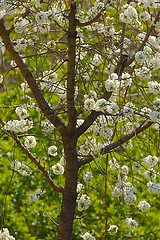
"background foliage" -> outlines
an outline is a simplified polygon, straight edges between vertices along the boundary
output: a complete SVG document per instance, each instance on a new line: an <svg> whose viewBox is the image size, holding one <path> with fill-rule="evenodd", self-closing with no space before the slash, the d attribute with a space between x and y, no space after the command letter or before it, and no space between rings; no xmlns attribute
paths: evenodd
<svg viewBox="0 0 160 240"><path fill-rule="evenodd" d="M148 78L142 78L136 76L135 69L142 69L142 65L136 62L126 67L125 71L132 75L133 84L122 95L120 91L113 96L121 111L126 102L133 102L134 115L120 119L120 114L114 113L107 114L102 111L100 114L106 117L106 128L99 123L95 127L106 131L106 135L98 135L96 131L89 130L80 137L77 144L77 150L79 156L94 154L94 160L80 168L78 182L84 184L84 192L91 198L91 205L86 211L80 212L76 207L72 239L79 240L84 232L89 232L98 239L103 239L105 230L111 225L117 225L119 229L115 235L107 235L107 239L160 239L160 212L160 201L159 194L155 193L148 194L147 185L148 180L144 177L144 173L147 168L143 161L146 156L150 155L159 157L159 123L157 119L152 127L138 135L122 148L114 149L107 156L100 154L101 147L116 141L145 119L150 118L141 112L142 108L147 107L154 108L155 97L159 98L159 94L148 93ZM1 176L0 187L0 223L2 228L7 227L12 235L18 240L27 240L56 239L62 199L61 194L54 191L34 164L20 149L2 125L0 131L0 172ZM68 119L66 103L68 46L67 38L68 24L67 16L70 10L70 1L43 1L40 8L33 3L40 1L26 1L26 5L20 0L6 17L5 23L8 28L14 26L11 32L11 38L15 46L20 34L15 29L14 20L21 15L22 9L32 8L25 18L29 21L29 25L23 32L23 36L27 41L26 49L19 52L32 74L42 92L45 99L67 125ZM119 15L127 1L109 1L106 10L95 8L97 12L103 12L100 18L88 26L77 26L76 53L76 63L75 100L78 120L86 119L90 111L98 111L85 107L85 100L93 97L93 91L96 92L95 102L100 99L105 90L105 84L111 73L116 72L120 57L124 54L132 54L134 47L137 52L142 42L137 35L143 32L148 33L159 10L159 5L156 9L152 6L147 10L151 17L148 21L142 21L141 28L133 24L126 24L119 20ZM1 61L1 73L4 79L0 89L0 117L5 122L17 118L15 111L18 106L26 106L29 113L29 119L33 120L33 128L24 133L18 133L19 139L23 144L26 136L35 136L37 144L31 151L46 169L51 177L58 184L64 187L65 181L64 176L55 175L51 169L63 156L63 142L58 130L53 127L44 130L44 123L49 124L43 113L39 109L34 97L31 91L23 91L21 86L24 82L24 78L16 65L14 66L8 53L1 50L3 57ZM114 158L117 160L120 166L126 165L129 169L128 180L137 189L135 203L131 205L126 205L123 196L116 198L111 194L118 180L119 169L112 170L108 162ZM36 22L36 14L41 11L47 11L56 4L55 10L59 9L60 14L54 19L53 14L49 22L50 28L43 32L40 28L48 28L48 23L44 26ZM88 17L88 11L99 1L77 1L77 17L80 21L89 20L96 15ZM26 164L32 173L28 176L24 176L13 170L12 164L16 159ZM128 216L138 221L138 226L134 232L127 227L125 220ZM138 203L144 199L152 206L147 212L143 213L137 207ZM154 69L147 63L153 79L159 84L160 68ZM47 148L52 145L57 145L58 156L51 157L47 153ZM82 176L87 172L92 172L93 176L92 181L86 184ZM151 176L150 181L159 182L159 162L156 167L157 176L155 181ZM152 57L160 51L160 47L155 48L149 44L152 49ZM144 7L136 6L138 14L144 11ZM153 34L159 39L159 31L154 29ZM105 34L99 29L103 25L107 29ZM96 139L96 146L100 146L95 149L92 139ZM110 63L113 68L113 72L109 70ZM37 23L37 32L33 29ZM86 140L91 143L87 145ZM123 49L119 44L124 45ZM82 11L84 15L81 17Z"/></svg>

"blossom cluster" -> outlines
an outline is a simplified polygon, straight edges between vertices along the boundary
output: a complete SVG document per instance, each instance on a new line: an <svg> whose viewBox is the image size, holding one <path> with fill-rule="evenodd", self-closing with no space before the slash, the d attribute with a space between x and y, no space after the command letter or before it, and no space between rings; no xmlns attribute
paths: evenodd
<svg viewBox="0 0 160 240"><path fill-rule="evenodd" d="M28 176L32 174L32 172L30 168L25 164L24 163L19 161L20 160L13 160L15 161L11 162L11 168L15 171L19 173L24 176Z"/></svg>
<svg viewBox="0 0 160 240"><path fill-rule="evenodd" d="M83 240L96 240L96 238L89 233L87 232L83 235L82 236Z"/></svg>
<svg viewBox="0 0 160 240"><path fill-rule="evenodd" d="M131 24L135 24L137 25L139 23L138 18L138 14L135 8L128 4L127 4L123 6L122 11L122 12L119 17L121 18L119 19L123 22Z"/></svg>
<svg viewBox="0 0 160 240"><path fill-rule="evenodd" d="M77 149L79 157L85 155L99 156L100 151L103 146L112 142L114 135L117 139L122 134L127 134L134 130L139 124L141 120L149 120L160 125L160 99L154 97L160 93L160 84L154 77L155 72L159 72L160 68L160 22L154 23L155 31L151 32L146 43L142 42L146 39L146 31L155 19L154 12L160 5L156 0L144 0L130 1L126 4L122 1L111 1L111 9L109 16L105 15L110 7L108 3L104 3L104 1L96 0L92 6L88 3L86 8L77 3L76 18L83 22L94 18L97 14L101 13L101 17L89 26L77 27L76 52L75 56L76 66L76 85L74 98L77 110L80 108L77 123L77 128L81 127L87 114L92 111L92 113L98 116L79 141ZM32 51L37 54L36 59L37 68L33 70L33 75L37 83L50 107L54 105L53 95L58 97L56 113L60 113L63 120L66 121L66 100L67 94L66 77L68 70L66 66L68 52L66 47L68 43L65 37L61 35L63 28L68 34L68 17L65 16L68 11L68 5L63 1L51 1L47 8L42 8L43 2L39 1L26 1L23 6L31 10L32 14L24 17L18 17L18 6L13 16L13 37L11 33L11 39L15 49L22 57L23 62L29 65L29 67L35 56L30 57ZM124 204L129 205L135 205L137 198L136 192L137 190L129 180L130 168L126 165L122 165L114 156L109 162L110 170L117 170L117 181L113 187L112 195L117 198L121 198ZM158 164L158 157L149 155L143 159L144 168L145 170L144 175L147 180L146 186L149 193L160 193L160 184L157 179L156 167ZM20 120L11 120L7 122L4 128L17 133L23 133L33 128L33 121L27 119L29 115L27 104L16 107L15 112ZM84 192L85 186L80 182L77 187L77 209L81 212L87 210L91 204L91 198ZM18 172L24 176L29 176L32 172L28 166L18 160L11 162L11 168ZM59 162L50 166L50 172L56 175L63 175L65 171L65 157L63 156ZM11 7L6 0L0 1L0 19L9 16ZM49 160L56 159L59 153L58 146L52 145L45 149ZM53 134L55 127L47 120L40 122L42 133ZM36 138L31 134L25 137L24 144L27 149L34 148L37 144ZM25 101L32 101L30 88L26 82L22 82L21 87ZM144 200L138 203L137 207L140 211L145 212L150 209L151 204ZM130 218L126 218L126 224L131 230L135 230L138 225L137 220ZM91 172L84 172L82 179L88 186L92 180L93 176ZM31 202L38 200L42 193L39 188L36 193L32 193L28 196ZM118 72L116 67L128 61L133 60L131 64L125 68L123 73ZM118 231L118 225L111 225L108 229L109 234L114 236ZM96 238L90 233L87 232L81 236L85 240L93 240ZM115 15L116 12L118 8L118 18L121 22L116 26L112 11ZM122 147L115 149L115 154L119 154L126 149ZM137 92L141 92L146 101L139 100ZM16 64L13 60L10 65L13 69L17 68ZM4 51L3 44L0 39L0 47L3 55ZM123 63L120 62L123 54L127 56ZM0 84L4 82L4 76L0 75ZM130 35L124 32L128 27ZM106 93L111 95L111 98L106 97ZM43 59L39 66L39 59ZM47 58L50 52L52 57ZM8 235L7 230L3 230ZM132 37L132 30L134 33Z"/></svg>
<svg viewBox="0 0 160 240"><path fill-rule="evenodd" d="M91 19L92 18L94 17L100 12L104 9L105 5L101 0L96 0L94 4L90 10L89 8L88 15Z"/></svg>
<svg viewBox="0 0 160 240"><path fill-rule="evenodd" d="M33 126L33 122L30 120L23 119L21 120L10 120L5 124L4 129L7 130L13 131L16 132L25 132L32 128Z"/></svg>
<svg viewBox="0 0 160 240"><path fill-rule="evenodd" d="M126 221L127 226L133 231L138 227L138 224L136 220L131 218L127 218Z"/></svg>
<svg viewBox="0 0 160 240"><path fill-rule="evenodd" d="M116 184L113 190L112 194L114 197L118 197L123 196L125 203L125 204L130 205L134 205L136 198L135 192L136 194L136 188L129 182L127 182L121 181L117 183ZM124 174L120 175L120 177L121 177L125 180L126 175Z"/></svg>
<svg viewBox="0 0 160 240"><path fill-rule="evenodd" d="M156 166L158 163L158 157L156 156L147 155L149 156L145 157L143 161L145 164L146 165L145 168L146 172L145 170L144 173L143 173L147 180L148 179L151 183L154 179L154 182L157 176L156 171L156 169L155 171ZM155 191L156 192L156 188L156 183L152 185L153 184L148 183L147 186L148 186L148 190L151 192L153 191L153 192ZM151 189L153 188L153 190ZM154 187L155 189L155 190L154 190ZM158 185L157 186L158 188Z"/></svg>
<svg viewBox="0 0 160 240"><path fill-rule="evenodd" d="M43 193L42 189L37 189L35 193L30 193L29 196L29 200L30 202L34 202L40 199L41 196L44 192Z"/></svg>
<svg viewBox="0 0 160 240"><path fill-rule="evenodd" d="M90 197L85 194L81 194L83 195L78 196L77 200L78 206L78 211L82 211L81 212L88 209L90 205Z"/></svg>
<svg viewBox="0 0 160 240"><path fill-rule="evenodd" d="M153 193L160 193L160 183L154 182L149 182L147 183L148 191L148 192Z"/></svg>
<svg viewBox="0 0 160 240"><path fill-rule="evenodd" d="M15 240L15 238L9 234L9 230L6 228L2 228L4 229L0 230L0 239L5 240Z"/></svg>
<svg viewBox="0 0 160 240"><path fill-rule="evenodd" d="M78 208L77 206L78 211L82 212L83 211L88 209L91 203L90 202L90 197L86 194L83 193L84 189L84 185L82 183L78 183L77 187L77 191L78 195L77 198L77 202ZM91 181L93 177L92 173L90 172L86 172L83 174L83 178L84 182L89 184Z"/></svg>

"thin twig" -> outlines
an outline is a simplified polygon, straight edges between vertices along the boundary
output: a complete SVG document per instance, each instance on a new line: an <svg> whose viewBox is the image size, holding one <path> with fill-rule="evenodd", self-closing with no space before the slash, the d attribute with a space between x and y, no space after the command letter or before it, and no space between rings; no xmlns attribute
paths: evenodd
<svg viewBox="0 0 160 240"><path fill-rule="evenodd" d="M23 152L38 168L49 184L54 190L58 192L63 193L63 188L55 184L54 182L46 170L44 166L42 166L39 160L35 157L33 155L21 142L18 137L13 131L7 130L8 135L12 137L12 138L17 144ZM3 127L5 124L5 123L0 117L0 122Z"/></svg>
<svg viewBox="0 0 160 240"><path fill-rule="evenodd" d="M76 26L86 26L90 25L96 21L101 17L102 13L101 11L100 13L99 13L92 19L87 22L83 22L85 23L79 21L77 18L75 22Z"/></svg>
<svg viewBox="0 0 160 240"><path fill-rule="evenodd" d="M144 125L144 122L138 127L133 131L131 133L124 136L115 142L111 143L112 144L107 145L101 149L101 154L103 155L110 152L114 149L121 146L122 145L127 142L135 136L144 131L148 128L154 123L150 121L148 122Z"/></svg>

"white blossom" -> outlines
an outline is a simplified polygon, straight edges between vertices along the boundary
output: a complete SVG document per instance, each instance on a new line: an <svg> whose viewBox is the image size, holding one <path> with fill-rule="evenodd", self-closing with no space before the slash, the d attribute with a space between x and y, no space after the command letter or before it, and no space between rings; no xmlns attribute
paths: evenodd
<svg viewBox="0 0 160 240"><path fill-rule="evenodd" d="M36 138L33 136L27 136L25 139L24 144L26 147L27 148L32 148L36 146Z"/></svg>
<svg viewBox="0 0 160 240"><path fill-rule="evenodd" d="M77 193L79 193L83 191L84 189L84 185L82 183L78 183L77 186Z"/></svg>
<svg viewBox="0 0 160 240"><path fill-rule="evenodd" d="M0 39L0 49L2 54L6 53L5 52L5 46L1 38Z"/></svg>
<svg viewBox="0 0 160 240"><path fill-rule="evenodd" d="M87 232L83 235L82 236L83 240L96 240L96 238L91 235L91 234Z"/></svg>
<svg viewBox="0 0 160 240"><path fill-rule="evenodd" d="M106 69L105 70L106 74L107 73L109 72L110 74L114 73L115 69L115 65L110 63L109 63Z"/></svg>
<svg viewBox="0 0 160 240"><path fill-rule="evenodd" d="M157 6L155 4L155 0L138 0L138 6L146 8L148 8L152 6L155 7L153 6Z"/></svg>
<svg viewBox="0 0 160 240"><path fill-rule="evenodd" d="M119 86L118 75L116 73L112 73L107 80L105 84L105 87L108 92L117 92L119 88Z"/></svg>
<svg viewBox="0 0 160 240"><path fill-rule="evenodd" d="M91 172L87 172L83 174L83 180L86 182L90 182L93 177L93 176Z"/></svg>
<svg viewBox="0 0 160 240"><path fill-rule="evenodd" d="M29 115L27 109L25 107L21 106L22 107L17 107L15 111L18 116L20 119L24 119L28 117Z"/></svg>
<svg viewBox="0 0 160 240"><path fill-rule="evenodd" d="M156 53L153 59L152 60L152 65L153 69L158 70L160 69L160 53Z"/></svg>
<svg viewBox="0 0 160 240"><path fill-rule="evenodd" d="M95 54L93 58L92 63L94 66L98 66L102 63L102 59L100 55L99 54Z"/></svg>
<svg viewBox="0 0 160 240"><path fill-rule="evenodd" d="M138 205L139 210L143 211L141 212L145 212L150 208L150 204L148 202L144 201L140 201Z"/></svg>
<svg viewBox="0 0 160 240"><path fill-rule="evenodd" d="M77 200L78 207L78 211L83 211L88 209L90 205L90 197L85 194L82 194Z"/></svg>
<svg viewBox="0 0 160 240"><path fill-rule="evenodd" d="M160 94L160 83L159 83L155 81L152 81L148 82L148 84L149 92L155 94Z"/></svg>
<svg viewBox="0 0 160 240"><path fill-rule="evenodd" d="M28 197L29 198L29 202L32 202L30 203L35 202L39 199L38 198L37 195L36 195L32 193L30 193Z"/></svg>
<svg viewBox="0 0 160 240"><path fill-rule="evenodd" d="M28 45L28 43L26 39L24 38L19 38L21 39L17 39L14 46L15 51L20 52L24 52L26 49Z"/></svg>
<svg viewBox="0 0 160 240"><path fill-rule="evenodd" d="M7 4L6 0L1 0L0 3L0 19L1 19L5 16L7 8Z"/></svg>
<svg viewBox="0 0 160 240"><path fill-rule="evenodd" d="M114 197L118 197L123 196L125 203L125 204L129 205L133 205L136 199L136 194L135 196L136 190L136 188L129 182L125 182L126 180L124 179L128 177L126 175L121 173L121 178L118 183L116 183L115 187L112 192L112 194ZM118 177L119 179L120 177L120 173Z"/></svg>
<svg viewBox="0 0 160 240"><path fill-rule="evenodd" d="M102 99L96 100L98 101L94 104L93 109L94 110L98 112L99 111L100 111L104 112L106 109L107 101L105 99L101 98Z"/></svg>
<svg viewBox="0 0 160 240"><path fill-rule="evenodd" d="M136 76L143 80L144 79L151 79L151 75L152 77L150 69L145 66L144 66L141 68L135 69L135 72Z"/></svg>
<svg viewBox="0 0 160 240"><path fill-rule="evenodd" d="M99 13L101 12L105 5L104 4L101 0L96 0L94 4L90 10L89 8L88 14L89 18L93 18L95 16Z"/></svg>
<svg viewBox="0 0 160 240"><path fill-rule="evenodd" d="M151 47L147 45L143 48L144 55L145 54L147 56L147 60L150 59L148 60L152 59L152 53L153 51ZM142 68L144 68L143 66Z"/></svg>
<svg viewBox="0 0 160 240"><path fill-rule="evenodd" d="M93 108L95 104L95 102L93 98L89 98L85 100L84 104L84 108L89 111L92 110L93 110Z"/></svg>
<svg viewBox="0 0 160 240"><path fill-rule="evenodd" d="M160 193L160 183L152 182L148 182L147 184L148 190L150 193Z"/></svg>
<svg viewBox="0 0 160 240"><path fill-rule="evenodd" d="M128 174L129 170L128 166L124 165L121 167L121 172L126 175Z"/></svg>
<svg viewBox="0 0 160 240"><path fill-rule="evenodd" d="M29 200L30 202L34 202L38 200L39 200L40 197L43 193L42 189L37 189L35 193L30 193L29 196Z"/></svg>
<svg viewBox="0 0 160 240"><path fill-rule="evenodd" d="M137 221L131 218L127 218L126 221L127 226L133 231L138 227L138 223L136 222Z"/></svg>
<svg viewBox="0 0 160 240"><path fill-rule="evenodd" d="M27 119L24 120L24 119L20 120L12 120L8 121L4 127L5 130L8 130L16 132L25 132L32 128L33 126L33 122Z"/></svg>
<svg viewBox="0 0 160 240"><path fill-rule="evenodd" d="M125 23L134 24L136 24L137 26L138 20L138 14L135 8L130 5L127 4L122 7L122 12L119 16L120 20Z"/></svg>
<svg viewBox="0 0 160 240"><path fill-rule="evenodd" d="M54 125L50 122L46 120L47 121L42 121L41 123L42 131L46 131L46 132L50 133L55 129Z"/></svg>
<svg viewBox="0 0 160 240"><path fill-rule="evenodd" d="M142 21L148 21L150 18L150 14L148 12L144 11L145 12L141 12L139 16Z"/></svg>
<svg viewBox="0 0 160 240"><path fill-rule="evenodd" d="M157 156L153 156L149 155L148 156L144 158L144 162L150 167L155 167L157 165L158 161L158 157Z"/></svg>
<svg viewBox="0 0 160 240"><path fill-rule="evenodd" d="M148 170L143 173L146 178L150 180L152 180L156 179L156 171L152 168Z"/></svg>
<svg viewBox="0 0 160 240"><path fill-rule="evenodd" d="M126 73L122 73L120 85L120 87L127 87L132 85L132 79L130 74L125 72Z"/></svg>
<svg viewBox="0 0 160 240"><path fill-rule="evenodd" d="M144 64L147 59L147 57L143 51L138 51L135 55L135 59L137 63L141 65Z"/></svg>
<svg viewBox="0 0 160 240"><path fill-rule="evenodd" d="M118 180L122 182L126 182L126 181L128 177L127 178L128 171L129 171L127 166L122 166L121 169L118 174Z"/></svg>
<svg viewBox="0 0 160 240"><path fill-rule="evenodd" d="M148 114L151 121L156 122L160 124L160 112L158 111L152 110L154 111L150 111L149 114Z"/></svg>
<svg viewBox="0 0 160 240"><path fill-rule="evenodd" d="M128 118L133 116L134 112L134 105L130 102L128 102L128 104L127 102L123 108L123 113L125 117L129 117Z"/></svg>
<svg viewBox="0 0 160 240"><path fill-rule="evenodd" d="M112 235L116 234L118 230L118 226L114 225L111 225L108 230L109 234Z"/></svg>
<svg viewBox="0 0 160 240"><path fill-rule="evenodd" d="M81 126L84 122L84 119L77 119L77 127Z"/></svg>
<svg viewBox="0 0 160 240"><path fill-rule="evenodd" d="M20 83L22 84L20 85L22 89L25 93L27 93L31 91L29 87L27 82L22 82L24 83Z"/></svg>
<svg viewBox="0 0 160 240"><path fill-rule="evenodd" d="M119 107L115 102L111 102L109 103L108 103L106 107L106 111L110 114L118 114L119 108Z"/></svg>
<svg viewBox="0 0 160 240"><path fill-rule="evenodd" d="M21 18L16 17L14 20L14 29L17 33L22 34L24 30L25 31L26 31L28 24L29 26L29 21L27 19L20 17Z"/></svg>
<svg viewBox="0 0 160 240"><path fill-rule="evenodd" d="M0 230L0 239L3 240L15 240L15 238L9 234L9 230L6 228L2 228L4 229Z"/></svg>
<svg viewBox="0 0 160 240"><path fill-rule="evenodd" d="M15 161L11 162L11 168L15 170L13 171L16 171L22 175L24 176L28 176L32 174L32 172L30 168L25 164L24 163L19 161L20 160L13 160Z"/></svg>
<svg viewBox="0 0 160 240"><path fill-rule="evenodd" d="M60 164L63 164L61 165L66 166L66 159L64 155L62 155L62 157L60 159Z"/></svg>
<svg viewBox="0 0 160 240"><path fill-rule="evenodd" d="M112 195L117 198L121 196L122 192L123 192L122 189L117 186L117 187L114 188L112 192Z"/></svg>
<svg viewBox="0 0 160 240"><path fill-rule="evenodd" d="M46 12L43 12L41 11L37 13L36 16L36 20L39 25L43 25L48 23L48 16Z"/></svg>
<svg viewBox="0 0 160 240"><path fill-rule="evenodd" d="M54 144L52 147L51 145L48 149L48 155L53 156L57 156L58 152L57 154L57 148Z"/></svg>
<svg viewBox="0 0 160 240"><path fill-rule="evenodd" d="M134 195L132 192L125 192L124 197L125 204L130 205L134 205L134 203L136 199L135 193Z"/></svg>
<svg viewBox="0 0 160 240"><path fill-rule="evenodd" d="M102 34L103 32L105 36L112 36L116 33L115 29L113 25L108 25L110 26L106 26L102 28Z"/></svg>
<svg viewBox="0 0 160 240"><path fill-rule="evenodd" d="M54 174L57 175L63 175L64 173L64 168L62 164L58 163L54 165L51 167L51 168Z"/></svg>
<svg viewBox="0 0 160 240"><path fill-rule="evenodd" d="M118 169L120 167L117 160L115 160L117 159L113 157L109 162L108 162L111 169L114 170Z"/></svg>
<svg viewBox="0 0 160 240"><path fill-rule="evenodd" d="M0 84L2 84L2 83L4 79L3 80L3 76L4 75L0 74Z"/></svg>

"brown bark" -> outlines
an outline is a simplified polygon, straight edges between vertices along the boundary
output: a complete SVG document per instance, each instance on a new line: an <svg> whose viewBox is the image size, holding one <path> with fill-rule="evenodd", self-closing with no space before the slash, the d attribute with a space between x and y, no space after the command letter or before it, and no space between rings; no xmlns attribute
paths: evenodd
<svg viewBox="0 0 160 240"><path fill-rule="evenodd" d="M76 141L72 136L68 136L65 140L64 145L64 149L66 161L66 173L65 188L64 188L62 204L61 211L59 227L58 234L58 240L70 240L72 235L73 223L75 213L76 199L77 194L76 189L77 189L78 173L78 165L76 149Z"/></svg>
<svg viewBox="0 0 160 240"><path fill-rule="evenodd" d="M68 127L70 132L74 132L75 131L76 123L76 115L77 117L75 106L75 99L74 101L75 93L75 84L76 68L75 70L76 64L75 60L76 56L76 29L75 20L76 8L76 4L74 1L71 5L69 17L69 21L68 38L68 63L67 82L67 103L68 121Z"/></svg>
<svg viewBox="0 0 160 240"><path fill-rule="evenodd" d="M64 151L66 162L66 167L65 186L63 194L60 219L58 233L58 240L70 240L72 235L73 224L75 212L76 200L77 193L76 188L77 190L78 174L78 162L76 146L77 145L76 128L76 122L77 116L75 106L75 98L74 100L75 92L75 77L76 73L75 70L76 62L75 64L76 52L76 28L75 21L76 7L76 3L71 1L70 13L68 17L69 21L68 40L68 62L67 85L67 101L68 123L67 127L64 137L63 135Z"/></svg>

